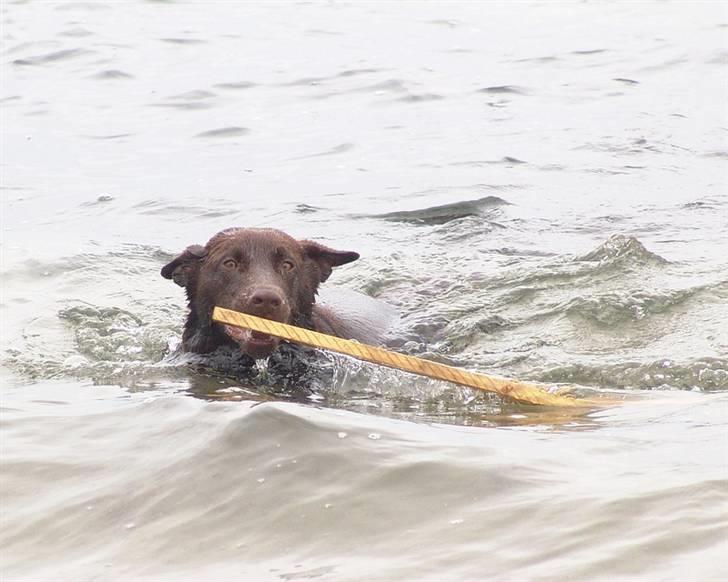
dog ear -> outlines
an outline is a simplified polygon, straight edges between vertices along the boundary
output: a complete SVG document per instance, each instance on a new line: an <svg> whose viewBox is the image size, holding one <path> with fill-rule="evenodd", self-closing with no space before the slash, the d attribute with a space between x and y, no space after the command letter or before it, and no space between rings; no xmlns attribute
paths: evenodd
<svg viewBox="0 0 728 582"><path fill-rule="evenodd" d="M169 263L162 268L161 273L162 277L173 280L176 284L182 287L186 287L188 282L188 276L191 270L206 257L208 252L206 248L200 245L191 245Z"/></svg>
<svg viewBox="0 0 728 582"><path fill-rule="evenodd" d="M300 242L305 257L314 261L318 266L321 282L326 281L331 274L332 268L346 264L358 259L360 255L356 252L344 251L338 251L312 241L304 240Z"/></svg>

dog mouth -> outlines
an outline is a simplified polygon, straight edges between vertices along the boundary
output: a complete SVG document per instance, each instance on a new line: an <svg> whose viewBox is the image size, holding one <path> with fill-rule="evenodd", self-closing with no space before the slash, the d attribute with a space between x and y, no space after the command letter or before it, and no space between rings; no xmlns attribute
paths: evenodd
<svg viewBox="0 0 728 582"><path fill-rule="evenodd" d="M257 359L267 358L275 349L280 343L279 339L264 333L250 330L228 325L222 325L223 329L227 336L239 344L241 351Z"/></svg>

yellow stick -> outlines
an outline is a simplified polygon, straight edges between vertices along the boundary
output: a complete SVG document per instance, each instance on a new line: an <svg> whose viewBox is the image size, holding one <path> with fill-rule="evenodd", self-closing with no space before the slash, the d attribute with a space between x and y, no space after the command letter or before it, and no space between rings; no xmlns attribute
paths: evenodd
<svg viewBox="0 0 728 582"><path fill-rule="evenodd" d="M564 395L547 392L538 385L475 373L438 363L341 338L215 306L212 316L212 320L225 324L248 329L312 347L324 349L340 353L362 360L400 370L498 394L523 403L552 406L569 407L586 407L603 406L606 402L589 399L579 399Z"/></svg>

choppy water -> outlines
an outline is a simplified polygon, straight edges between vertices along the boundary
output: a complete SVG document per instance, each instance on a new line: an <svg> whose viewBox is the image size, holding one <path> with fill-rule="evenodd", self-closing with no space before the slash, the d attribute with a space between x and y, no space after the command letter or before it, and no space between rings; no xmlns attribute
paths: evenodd
<svg viewBox="0 0 728 582"><path fill-rule="evenodd" d="M2 479L0 575L4 580L619 580L721 580L728 546L728 118L726 82L728 11L723 3L217 3L7 2L2 7L2 334ZM626 406L581 415L519 406L457 388L331 357L332 379L308 400L291 400L267 384L265 370L248 386L208 374L171 352L182 331L184 296L157 272L172 254L233 225L271 226L362 254L362 259L337 271L328 284L367 293L397 307L403 318L393 343L399 350L486 372L640 395Z"/></svg>

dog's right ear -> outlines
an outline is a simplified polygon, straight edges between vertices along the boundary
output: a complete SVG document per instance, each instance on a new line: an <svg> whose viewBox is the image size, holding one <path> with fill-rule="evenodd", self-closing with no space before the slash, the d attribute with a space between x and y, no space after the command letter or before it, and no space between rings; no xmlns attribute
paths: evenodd
<svg viewBox="0 0 728 582"><path fill-rule="evenodd" d="M162 277L173 280L178 285L182 287L186 287L188 282L188 276L191 270L203 260L207 255L208 251L204 246L198 245L191 245L169 263L162 268L161 273Z"/></svg>

